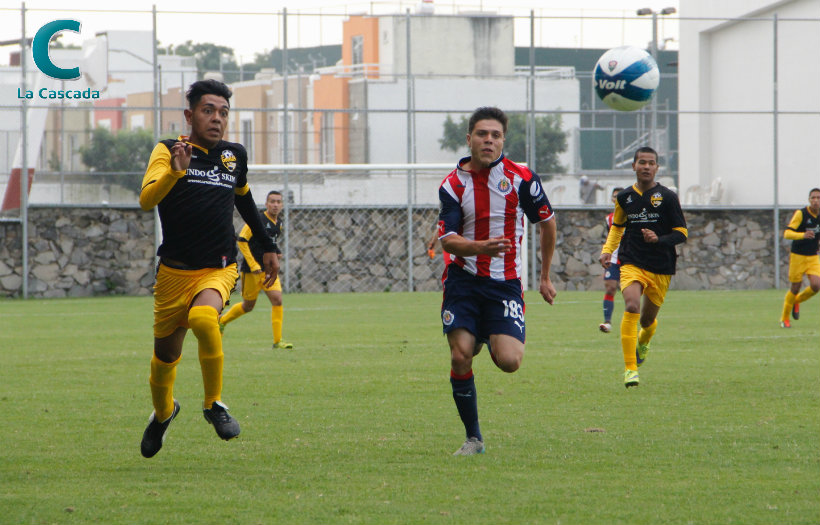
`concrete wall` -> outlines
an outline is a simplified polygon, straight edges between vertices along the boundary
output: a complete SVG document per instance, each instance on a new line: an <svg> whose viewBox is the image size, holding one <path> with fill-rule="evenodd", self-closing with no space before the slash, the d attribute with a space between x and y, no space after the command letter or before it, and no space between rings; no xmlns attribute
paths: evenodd
<svg viewBox="0 0 820 525"><path fill-rule="evenodd" d="M775 150L774 119L771 113L774 106L774 14L778 16L777 42L778 70L778 111L791 113L778 116L778 192L781 205L805 203L809 189L817 185L820 162L820 143L816 131L820 122L820 103L814 86L820 85L820 3L816 0L730 0L719 2L707 0L688 0L680 5L679 97L680 117L680 190L682 196L694 189L715 190L716 202L741 205L772 205L774 192ZM765 20L721 20L743 17ZM743 114L730 112L756 112Z"/></svg>
<svg viewBox="0 0 820 525"><path fill-rule="evenodd" d="M153 286L154 214L136 209L36 208L29 209L29 296L35 298L121 294L149 295ZM289 281L284 284L293 292L407 291L406 210L402 208L336 208L291 208L290 215ZM679 248L678 274L671 280L673 289L755 289L772 287L774 241L771 211L758 209L686 209L690 240ZM603 219L608 209L589 207L557 210L559 233L551 277L559 290L602 290L602 271L597 262L605 231ZM441 257L427 258L425 242L430 236L437 211L426 207L413 211L413 272L416 290L440 290ZM16 297L21 294L21 224L2 221L0 225L0 297ZM777 238L781 245L781 287L786 286L788 247L778 231ZM778 224L785 225L794 211L783 210ZM236 228L242 224L236 216Z"/></svg>

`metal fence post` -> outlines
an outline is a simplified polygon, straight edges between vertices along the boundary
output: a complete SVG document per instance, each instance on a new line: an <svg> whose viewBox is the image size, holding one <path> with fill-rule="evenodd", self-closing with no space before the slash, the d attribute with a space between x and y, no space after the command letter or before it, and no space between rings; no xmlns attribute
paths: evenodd
<svg viewBox="0 0 820 525"><path fill-rule="evenodd" d="M288 62L287 7L282 10L283 30L282 65L283 93L283 137L282 141L283 147L283 164L290 164L289 148L288 95L288 71L287 73ZM284 180L283 181L283 216L285 228L283 234L284 245L285 247L283 254L284 260L284 291L289 293L290 289L289 241L289 173L287 169L283 173Z"/></svg>
<svg viewBox="0 0 820 525"><path fill-rule="evenodd" d="M778 43L778 16L776 12L773 16L773 187L774 202L773 211L774 255L774 288L778 290L780 283L780 239L778 234L779 228L779 192L778 153Z"/></svg>
<svg viewBox="0 0 820 525"><path fill-rule="evenodd" d="M22 151L20 181L20 207L22 236L22 299L28 299L28 215L27 211L28 203L29 178L28 173L28 144L27 135L28 131L27 114L27 101L24 97L21 106L21 147ZM22 26L21 37L21 54L20 58L22 82L22 93L26 92L27 85L26 52L27 48L26 37L25 15L26 11L25 1L21 5L21 22Z"/></svg>

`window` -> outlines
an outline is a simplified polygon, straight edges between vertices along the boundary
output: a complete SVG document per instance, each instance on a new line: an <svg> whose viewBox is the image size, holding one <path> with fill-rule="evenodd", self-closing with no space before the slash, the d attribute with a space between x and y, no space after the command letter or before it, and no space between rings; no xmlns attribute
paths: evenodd
<svg viewBox="0 0 820 525"><path fill-rule="evenodd" d="M322 114L321 133L321 159L322 163L335 163L334 112L325 112Z"/></svg>
<svg viewBox="0 0 820 525"><path fill-rule="evenodd" d="M363 64L363 35L352 36L352 64Z"/></svg>

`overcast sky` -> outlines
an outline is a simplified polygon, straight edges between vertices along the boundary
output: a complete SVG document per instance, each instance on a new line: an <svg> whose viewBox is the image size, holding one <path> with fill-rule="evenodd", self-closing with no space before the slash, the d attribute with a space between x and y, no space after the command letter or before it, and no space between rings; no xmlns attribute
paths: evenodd
<svg viewBox="0 0 820 525"><path fill-rule="evenodd" d="M27 0L26 31L30 38L44 23L61 18L71 18L82 22L80 35L64 31L63 43L80 45L83 40L90 39L98 32L113 30L152 30L151 8L156 4L158 39L163 46L187 41L208 42L231 47L243 62L252 62L255 53L283 46L282 9L288 8L288 47L341 44L341 22L350 14L402 14L409 8L413 13L420 1L395 1L350 2L307 0L280 1L264 0L243 0L231 3L223 0L180 0L172 1L132 0L107 4L113 7L106 11L96 10L102 3L98 0ZM535 37L537 46L607 48L626 44L646 47L652 36L650 17L636 18L637 8L648 7L657 11L665 7L678 7L679 0L562 0L434 0L434 12L448 15L468 11L479 11L520 16L515 25L515 44L521 46L530 44L529 10L535 11ZM0 3L0 41L19 39L21 32L20 2L6 0ZM678 21L674 16L659 18L659 40L671 39L665 45L677 49ZM0 64L8 64L8 54L17 47L7 46L0 50Z"/></svg>

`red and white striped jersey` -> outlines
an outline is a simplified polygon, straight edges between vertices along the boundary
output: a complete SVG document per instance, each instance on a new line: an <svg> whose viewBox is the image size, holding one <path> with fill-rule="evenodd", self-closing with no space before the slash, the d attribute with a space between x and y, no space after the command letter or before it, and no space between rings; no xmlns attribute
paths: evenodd
<svg viewBox="0 0 820 525"><path fill-rule="evenodd" d="M486 240L490 238L505 237L511 241L512 249L499 257L492 258L486 255L462 257L451 255L452 262L474 275L502 281L521 278L521 240L524 233L524 215L533 223L548 221L553 218L554 214L539 177L532 171L507 159L503 155L488 168L478 172L461 169L470 157L461 159L456 168L443 181L439 190L440 207L439 226L439 240L455 233L469 240Z"/></svg>
<svg viewBox="0 0 820 525"><path fill-rule="evenodd" d="M614 212L612 212L607 215L606 219L607 229L607 234L612 226L613 222ZM613 252L611 258L611 263L615 264L619 264L618 257L618 247Z"/></svg>

